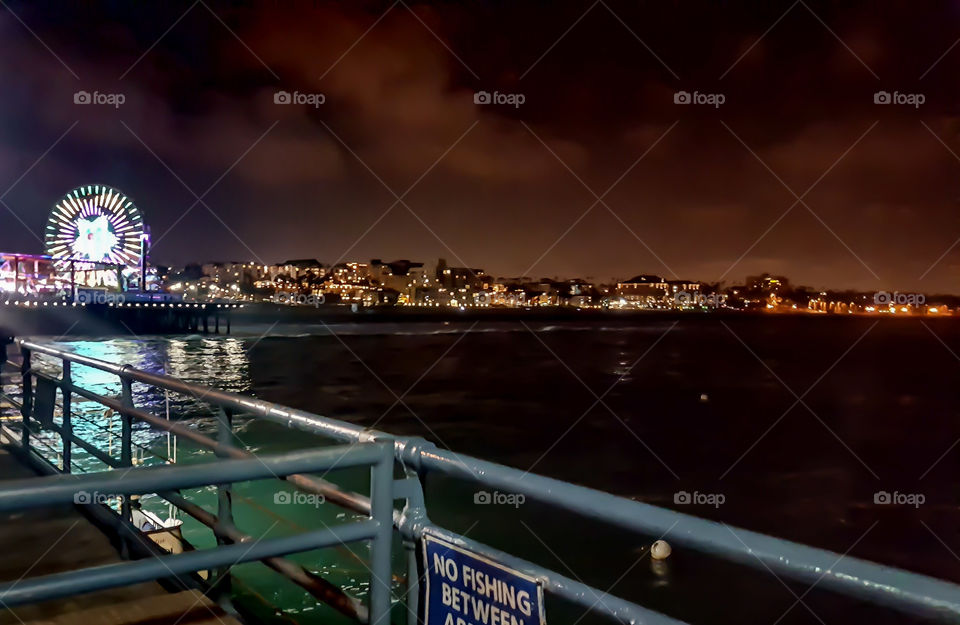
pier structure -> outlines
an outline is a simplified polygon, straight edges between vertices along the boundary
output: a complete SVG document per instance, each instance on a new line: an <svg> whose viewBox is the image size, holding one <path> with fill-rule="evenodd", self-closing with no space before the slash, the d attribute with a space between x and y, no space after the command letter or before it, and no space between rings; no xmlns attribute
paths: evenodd
<svg viewBox="0 0 960 625"><path fill-rule="evenodd" d="M0 299L0 331L10 335L27 335L44 334L57 336L78 335L101 335L201 334L208 335L231 334L234 313L243 305L226 303L138 302L104 303L83 303L22 299Z"/></svg>

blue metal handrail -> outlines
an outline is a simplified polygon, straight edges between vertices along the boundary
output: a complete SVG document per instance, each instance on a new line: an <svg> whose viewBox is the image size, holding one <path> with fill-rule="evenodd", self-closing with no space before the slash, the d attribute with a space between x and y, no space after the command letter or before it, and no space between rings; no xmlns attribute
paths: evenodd
<svg viewBox="0 0 960 625"><path fill-rule="evenodd" d="M134 381L174 392L190 394L228 413L242 412L342 442L355 443L383 442L391 445L394 457L409 478L395 483L395 496L407 500L402 511L393 511L393 522L408 547L407 602L412 623L416 623L418 594L416 553L410 546L428 532L522 571L542 582L544 588L568 600L622 622L675 624L676 620L439 527L429 520L418 477L429 470L527 497L638 533L661 535L669 533L670 540L695 550L798 581L816 582L837 592L912 614L954 620L960 618L960 586L945 581L706 520L444 450L418 437L400 437L245 396L190 384L177 379L70 353L49 345L22 339L17 342L24 354L24 414L28 417L33 377L43 376L29 367L31 351L116 374L124 383L125 394ZM365 514L386 504L355 493L345 493L332 484L302 477L293 482L297 487L329 495L332 502ZM79 395L103 401L123 414L150 421L149 415L117 401L75 388L65 379L61 385ZM169 424L165 429L197 438L196 432Z"/></svg>
<svg viewBox="0 0 960 625"><path fill-rule="evenodd" d="M120 473L97 473L80 476L67 474L5 482L0 490L0 511L22 510L77 502L78 496L105 492L110 497L124 496L279 477L296 473L371 466L371 490L375 502L369 520L350 523L282 538L237 543L199 551L82 569L0 584L0 604L8 607L190 573L363 540L372 541L372 560L370 582L370 623L388 624L390 607L390 542L392 527L392 450L387 444L373 444L337 447L289 454L184 466L161 466Z"/></svg>
<svg viewBox="0 0 960 625"><path fill-rule="evenodd" d="M379 444L344 446L290 454L185 466L163 466L146 468L131 472L82 475L60 475L5 482L0 490L0 512L76 503L78 495L105 493L112 497L197 487L224 482L239 482L277 477L304 471L319 471L359 466L392 467L392 453L388 446ZM0 605L11 606L148 581L361 540L372 540L376 571L376 556L384 551L389 558L390 548L389 539L384 540L383 527L390 528L392 521L389 507L379 507L371 519L282 538L219 546L210 549L150 559L87 568L0 584ZM389 587L376 581L377 575L371 575L371 612L374 622L383 622L389 611ZM390 496L392 476L375 469L372 491ZM378 573L389 576L389 565L384 569L381 562Z"/></svg>

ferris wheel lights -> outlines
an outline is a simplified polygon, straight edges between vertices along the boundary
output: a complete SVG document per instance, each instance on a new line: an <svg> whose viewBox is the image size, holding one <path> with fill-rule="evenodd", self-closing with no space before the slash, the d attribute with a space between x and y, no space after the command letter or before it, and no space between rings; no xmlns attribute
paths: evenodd
<svg viewBox="0 0 960 625"><path fill-rule="evenodd" d="M65 195L52 210L46 229L46 246L48 254L60 260L85 260L132 266L140 265L143 248L142 242L149 239L138 210L131 200L118 190L104 185L87 185L75 189Z"/></svg>

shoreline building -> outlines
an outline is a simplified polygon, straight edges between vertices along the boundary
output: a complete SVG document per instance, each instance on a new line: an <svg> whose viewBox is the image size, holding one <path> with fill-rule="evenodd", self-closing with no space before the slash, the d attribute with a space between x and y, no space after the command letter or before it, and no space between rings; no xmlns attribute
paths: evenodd
<svg viewBox="0 0 960 625"><path fill-rule="evenodd" d="M618 282L614 294L612 306L623 308L652 308L656 309L671 308L680 308L696 305L702 293L702 286L700 282L689 280L666 280L660 276L641 274L622 282Z"/></svg>
<svg viewBox="0 0 960 625"><path fill-rule="evenodd" d="M668 293L669 285L662 277L654 275L640 274L626 281L618 282L615 291L615 301L612 303L618 307L653 308L663 303Z"/></svg>
<svg viewBox="0 0 960 625"><path fill-rule="evenodd" d="M425 276L424 263L411 261L406 259L396 260L388 263L378 259L371 259L370 264L370 276L372 280L388 291L381 291L380 303L397 303L406 304L418 301L418 295L421 290L429 287L429 279Z"/></svg>

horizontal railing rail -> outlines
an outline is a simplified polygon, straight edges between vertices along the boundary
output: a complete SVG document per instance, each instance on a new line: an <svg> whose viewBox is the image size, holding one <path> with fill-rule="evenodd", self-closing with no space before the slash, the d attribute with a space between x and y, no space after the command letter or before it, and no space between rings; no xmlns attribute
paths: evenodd
<svg viewBox="0 0 960 625"><path fill-rule="evenodd" d="M248 540L197 551L82 569L20 580L0 585L0 604L10 606L53 599L80 593L178 576L182 574L234 565L363 540L372 540L374 564L371 575L370 623L386 623L389 619L389 585L379 580L389 579L390 540L387 532L392 531L392 450L388 445L373 443L364 445L342 446L286 454L179 466L157 466L132 471L53 476L7 481L0 485L0 512L20 510L91 501L90 492L106 499L221 484L274 478L300 472L325 471L367 466L371 467L371 489L379 504L369 520L343 523L335 527L308 531L284 538Z"/></svg>
<svg viewBox="0 0 960 625"><path fill-rule="evenodd" d="M77 492L95 492L121 496L156 492L174 489L194 488L228 482L232 483L280 477L299 472L312 472L374 465L383 458L384 444L342 446L251 458L192 464L148 467L136 471L92 473L83 475L60 475L0 482L0 512L76 503Z"/></svg>
<svg viewBox="0 0 960 625"><path fill-rule="evenodd" d="M546 504L637 533L669 536L672 542L706 554L800 582L814 583L836 592L911 614L953 620L960 618L960 586L945 581L687 515L445 450L417 437L401 437L233 393L192 384L167 375L156 374L71 353L51 345L22 339L17 341L24 354L24 396L31 395L28 377L46 375L29 368L29 356L32 351L118 375L126 387L135 382L178 393L189 394L230 413L243 413L342 442L355 443L384 442L391 446L396 461L413 477L436 471L458 479L526 496ZM623 622L677 623L673 619L435 525L429 519L418 483L397 483L397 495L408 500L402 512L393 512L393 521L409 548L407 601L411 619L416 622L418 595L416 555L409 545L428 533L468 548L495 561L503 562L539 580L546 589L572 602ZM307 480L291 481L297 487L322 493L335 503L362 514L370 514L371 499L356 493L345 493L332 483ZM109 399L73 387L64 379L65 388L156 426L196 439L197 433L186 434L183 428L159 423L165 421L132 408L128 402Z"/></svg>
<svg viewBox="0 0 960 625"><path fill-rule="evenodd" d="M960 586L931 577L808 546L612 495L607 493L438 449L412 451L423 468L533 498L573 512L636 532L656 536L669 535L672 542L756 569L824 587L880 604L914 613L960 618Z"/></svg>
<svg viewBox="0 0 960 625"><path fill-rule="evenodd" d="M251 544L239 543L198 551L149 559L86 568L0 585L0 598L7 607L53 599L171 577L202 570L235 565L325 547L376 538L379 525L376 521L366 521L282 538L258 540Z"/></svg>

